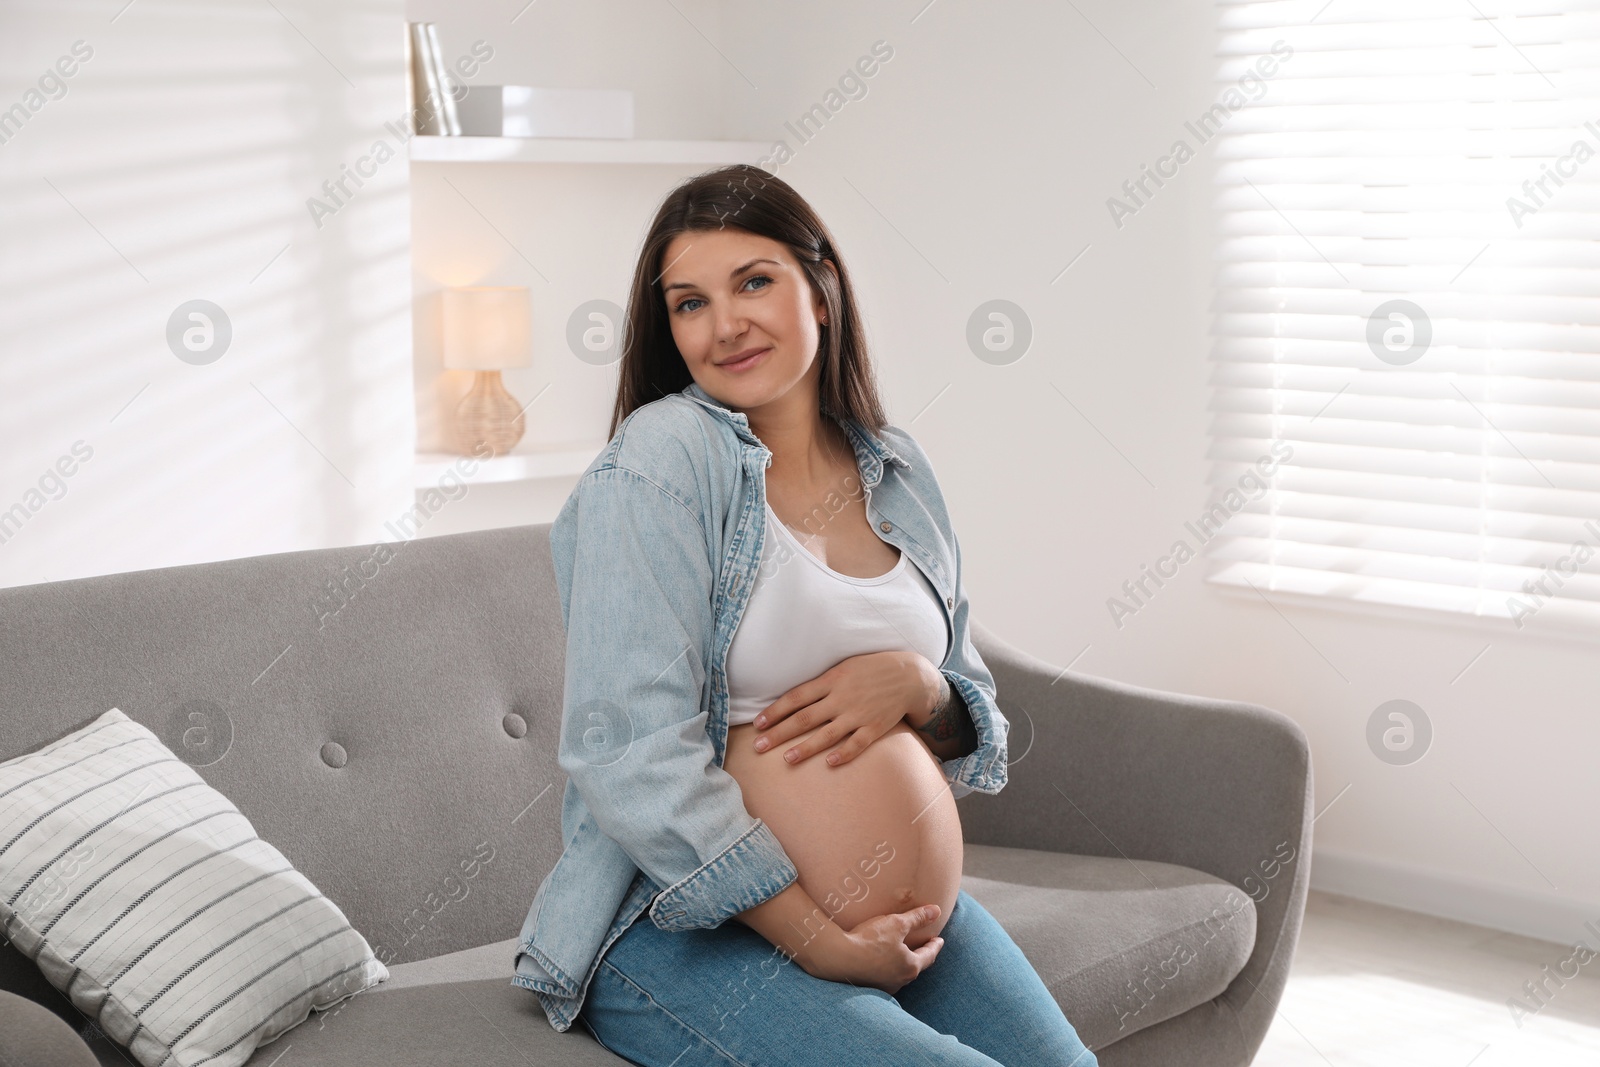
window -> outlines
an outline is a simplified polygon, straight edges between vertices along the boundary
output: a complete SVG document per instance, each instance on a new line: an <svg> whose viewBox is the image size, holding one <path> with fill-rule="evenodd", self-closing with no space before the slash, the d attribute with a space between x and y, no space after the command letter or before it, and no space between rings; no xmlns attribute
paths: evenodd
<svg viewBox="0 0 1600 1067"><path fill-rule="evenodd" d="M1351 602L1421 608L1510 621L1567 624L1600 633L1600 502L1600 0L1519 3L1515 15L1506 0L1363 2L1334 0L1328 5L1220 2L1219 80L1230 87L1280 40L1274 73L1247 87L1260 92L1215 130L1217 266L1213 313L1210 480L1221 501L1202 526L1212 582Z"/></svg>

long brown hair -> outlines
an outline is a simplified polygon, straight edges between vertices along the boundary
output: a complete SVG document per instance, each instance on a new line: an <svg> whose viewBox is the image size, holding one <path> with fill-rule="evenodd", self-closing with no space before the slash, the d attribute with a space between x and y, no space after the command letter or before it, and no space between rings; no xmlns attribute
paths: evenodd
<svg viewBox="0 0 1600 1067"><path fill-rule="evenodd" d="M850 276L827 228L810 206L790 185L753 165L737 164L694 176L673 190L659 208L639 255L629 297L617 396L608 437L614 436L622 421L637 408L688 387L693 378L673 339L666 302L660 287L665 250L674 238L683 233L734 228L786 244L825 303L827 322L820 327L820 405L823 411L850 418L877 433L887 422L877 389ZM832 260L837 277L822 261Z"/></svg>

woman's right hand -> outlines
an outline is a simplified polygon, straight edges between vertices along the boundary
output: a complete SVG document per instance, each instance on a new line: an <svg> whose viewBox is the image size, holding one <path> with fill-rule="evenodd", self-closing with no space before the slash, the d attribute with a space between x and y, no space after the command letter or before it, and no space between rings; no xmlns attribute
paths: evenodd
<svg viewBox="0 0 1600 1067"><path fill-rule="evenodd" d="M938 920L940 912L939 904L927 904L904 912L887 914L867 919L845 932L839 949L820 962L813 975L831 980L876 988L892 995L932 964L944 943L942 937L934 937L914 950L905 943L914 931Z"/></svg>

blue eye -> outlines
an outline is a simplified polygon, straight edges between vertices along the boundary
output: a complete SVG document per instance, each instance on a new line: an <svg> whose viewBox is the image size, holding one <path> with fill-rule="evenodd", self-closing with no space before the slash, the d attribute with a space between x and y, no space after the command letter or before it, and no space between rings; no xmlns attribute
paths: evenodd
<svg viewBox="0 0 1600 1067"><path fill-rule="evenodd" d="M686 306L692 303L703 303L702 298L689 297L681 301L673 307L673 311L681 314L687 313ZM765 274L757 274L747 278L744 284L746 286L755 281L762 281L770 284L775 280ZM769 286L762 286L763 289Z"/></svg>

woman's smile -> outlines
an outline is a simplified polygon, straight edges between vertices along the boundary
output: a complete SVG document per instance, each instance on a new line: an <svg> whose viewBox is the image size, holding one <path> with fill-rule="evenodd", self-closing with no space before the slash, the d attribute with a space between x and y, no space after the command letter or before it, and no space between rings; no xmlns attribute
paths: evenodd
<svg viewBox="0 0 1600 1067"><path fill-rule="evenodd" d="M763 362L765 358L772 350L771 346L766 346L742 358L718 364L719 369L736 374L745 372Z"/></svg>

